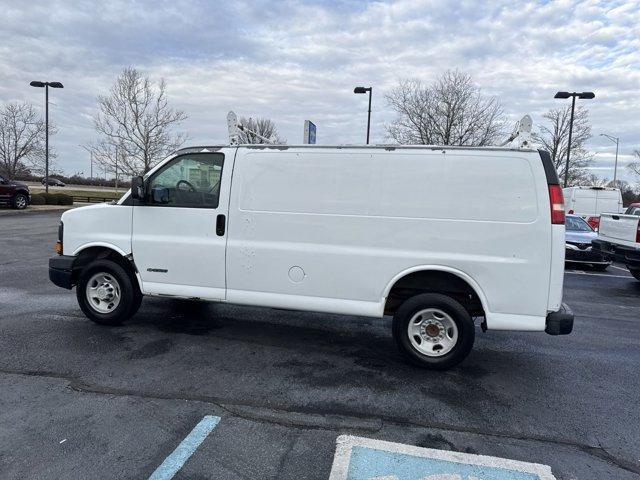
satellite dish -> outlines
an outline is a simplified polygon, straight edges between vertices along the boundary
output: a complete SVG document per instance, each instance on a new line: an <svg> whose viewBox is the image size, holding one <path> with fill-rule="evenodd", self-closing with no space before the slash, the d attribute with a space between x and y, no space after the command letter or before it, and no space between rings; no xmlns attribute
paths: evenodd
<svg viewBox="0 0 640 480"><path fill-rule="evenodd" d="M229 111L227 116L227 120L229 136L229 143L232 145L237 145L240 132L238 125L237 115L233 111Z"/></svg>
<svg viewBox="0 0 640 480"><path fill-rule="evenodd" d="M516 148L531 148L531 142L532 120L529 115L524 115L521 120L517 122L513 131L509 138L499 146L506 146L513 143Z"/></svg>

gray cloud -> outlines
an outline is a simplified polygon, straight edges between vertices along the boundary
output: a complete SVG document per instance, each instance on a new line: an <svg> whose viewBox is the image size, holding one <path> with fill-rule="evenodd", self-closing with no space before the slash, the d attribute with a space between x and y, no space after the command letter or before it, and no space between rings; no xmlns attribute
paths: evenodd
<svg viewBox="0 0 640 480"><path fill-rule="evenodd" d="M372 137L375 142L385 142L384 124L393 118L382 97L400 78L413 77L430 82L446 69L459 68L469 73L487 93L499 96L512 121L529 112L537 123L547 109L562 105L552 98L556 90L594 90L597 98L588 103L594 136L589 145L597 154L596 173L612 178L613 144L598 135L601 131L621 137L621 153L628 164L632 150L640 148L639 112L640 108L640 1L611 2L587 1L521 2L451 2L436 0L403 0L395 2L213 2L180 0L145 2L3 2L3 25L0 31L0 101L29 99L39 105L42 92L28 87L31 79L60 80L66 88L52 94L52 117L60 131L53 141L59 157L59 166L68 172L89 170L86 155L77 145L93 138L91 119L97 94L104 92L124 66L133 65L155 78L166 78L170 102L191 116L183 126L194 144L226 143L226 112L232 109L242 116L271 116L290 143L301 142L303 121L311 118L318 126L319 143L359 143L365 139L366 99L351 92L356 83L374 86Z"/></svg>

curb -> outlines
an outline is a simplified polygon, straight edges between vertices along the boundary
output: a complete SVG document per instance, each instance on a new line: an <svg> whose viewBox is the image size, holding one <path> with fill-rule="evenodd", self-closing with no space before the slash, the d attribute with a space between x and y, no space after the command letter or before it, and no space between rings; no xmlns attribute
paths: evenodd
<svg viewBox="0 0 640 480"><path fill-rule="evenodd" d="M52 213L63 212L80 206L82 205L74 205L70 206L61 206L56 208L46 209L35 209L32 207L28 207L23 210L17 210L10 208L0 209L0 217L5 216L13 216L29 214L46 213Z"/></svg>

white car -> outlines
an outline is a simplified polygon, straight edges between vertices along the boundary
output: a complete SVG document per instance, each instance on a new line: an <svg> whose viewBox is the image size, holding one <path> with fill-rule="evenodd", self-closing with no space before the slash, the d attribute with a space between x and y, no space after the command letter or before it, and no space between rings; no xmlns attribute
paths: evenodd
<svg viewBox="0 0 640 480"><path fill-rule="evenodd" d="M64 213L59 231L58 255L50 260L50 280L66 289L75 286L80 307L89 319L102 324L120 324L137 312L143 294L198 299L237 304L377 317L394 315L393 333L400 350L415 364L431 368L447 368L463 360L472 348L475 334L474 318L482 318L482 329L525 331L570 334L574 316L562 303L565 236L563 194L548 154L529 149L377 146L359 147L256 145L182 149L162 162L144 177L133 178L132 190L117 202L74 209Z"/></svg>

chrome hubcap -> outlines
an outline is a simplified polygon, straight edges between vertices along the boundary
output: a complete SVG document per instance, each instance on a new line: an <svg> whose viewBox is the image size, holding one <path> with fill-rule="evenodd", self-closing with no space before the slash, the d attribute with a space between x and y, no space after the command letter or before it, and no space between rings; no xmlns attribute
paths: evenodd
<svg viewBox="0 0 640 480"><path fill-rule="evenodd" d="M456 344L458 339L458 329L455 323L449 314L437 308L428 308L417 312L412 318L408 325L408 334L411 344L418 352L431 357L437 357L442 356L451 351Z"/></svg>
<svg viewBox="0 0 640 480"><path fill-rule="evenodd" d="M119 305L121 297L121 292L119 282L110 274L103 271L92 276L86 286L86 298L93 309L100 313L108 313L114 310Z"/></svg>
<svg viewBox="0 0 640 480"><path fill-rule="evenodd" d="M26 205L26 200L23 196L19 196L16 200L16 204L18 208L24 208Z"/></svg>

